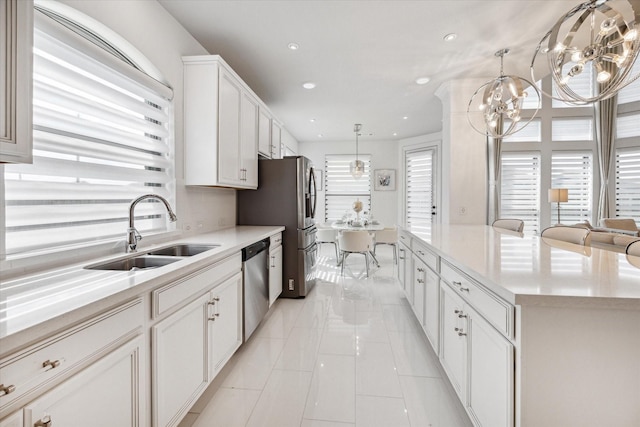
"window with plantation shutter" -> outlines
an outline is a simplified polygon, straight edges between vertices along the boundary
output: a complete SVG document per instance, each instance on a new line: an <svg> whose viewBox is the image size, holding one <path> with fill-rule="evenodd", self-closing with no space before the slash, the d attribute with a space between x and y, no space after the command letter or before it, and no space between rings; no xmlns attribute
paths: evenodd
<svg viewBox="0 0 640 427"><path fill-rule="evenodd" d="M435 204L435 197L434 192L435 184L434 180L435 174L435 149L422 149L414 151L407 151L405 155L405 168L406 174L405 197L406 203L405 210L406 220L406 225L413 230L424 231L431 228L432 220L432 208Z"/></svg>
<svg viewBox="0 0 640 427"><path fill-rule="evenodd" d="M540 227L540 153L510 152L502 154L501 165L501 194L500 217L520 219L525 223L524 231L530 233L539 233Z"/></svg>
<svg viewBox="0 0 640 427"><path fill-rule="evenodd" d="M561 223L566 224L573 224L587 220L592 222L592 215L593 165L591 152L552 152L551 188L564 188L568 189L568 202L560 204ZM557 204L550 204L551 212L551 218L557 218Z"/></svg>
<svg viewBox="0 0 640 427"><path fill-rule="evenodd" d="M618 149L616 152L616 217L634 218L640 227L640 148L631 148L629 149Z"/></svg>
<svg viewBox="0 0 640 427"><path fill-rule="evenodd" d="M640 111L639 113L633 114L619 115L617 119L616 128L616 134L618 139L625 138L640 137Z"/></svg>
<svg viewBox="0 0 640 427"><path fill-rule="evenodd" d="M640 77L618 92L618 104L624 104L636 101L640 101ZM632 69L630 75L634 76L640 74L640 60L636 60Z"/></svg>
<svg viewBox="0 0 640 427"><path fill-rule="evenodd" d="M6 165L5 170L5 247L8 254L124 238L128 224L128 208L132 199L147 193L158 194L173 202L175 198L172 138L169 130L172 115L169 89L131 66L86 38L87 28L70 30L68 21L64 26L47 16L36 13L34 36L33 143L33 165ZM136 228L142 233L166 231L169 226L163 204L151 201L139 205L136 210Z"/></svg>
<svg viewBox="0 0 640 427"><path fill-rule="evenodd" d="M326 155L325 160L325 221L334 221L343 218L344 214L351 215L355 215L352 206L357 199L364 203L362 213L371 211L371 177L370 156L366 155L359 155L358 159L363 161L365 165L364 173L362 177L356 179L350 174L349 167L350 163L355 159L355 155Z"/></svg>
<svg viewBox="0 0 640 427"><path fill-rule="evenodd" d="M539 142L542 140L541 131L541 126L542 124L540 119L534 119L529 123L524 120L519 123L516 132L502 139L506 143L513 142ZM523 129L523 125L526 125Z"/></svg>
<svg viewBox="0 0 640 427"><path fill-rule="evenodd" d="M591 67L585 67L581 73L571 78L568 84L571 90L581 97L590 97L594 96L595 79L594 79ZM554 98L552 102L552 108L570 108L575 107L575 105L569 104ZM553 96L558 97L556 86L555 79L552 84L553 90ZM567 75L569 64L565 64L563 68L562 75Z"/></svg>
<svg viewBox="0 0 640 427"><path fill-rule="evenodd" d="M578 118L562 119L554 118L552 121L552 141L590 141L594 140L593 129L593 118Z"/></svg>

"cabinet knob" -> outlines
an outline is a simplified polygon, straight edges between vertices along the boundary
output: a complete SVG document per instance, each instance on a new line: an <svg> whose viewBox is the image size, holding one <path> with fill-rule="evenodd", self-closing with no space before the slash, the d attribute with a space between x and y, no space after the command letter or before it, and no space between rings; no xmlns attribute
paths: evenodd
<svg viewBox="0 0 640 427"><path fill-rule="evenodd" d="M52 425L52 421L50 416L48 415L37 421L34 425L34 427L51 427Z"/></svg>
<svg viewBox="0 0 640 427"><path fill-rule="evenodd" d="M60 360L56 360L52 361L51 360L47 360L43 362L42 365L43 368L48 368L45 370L51 370L59 366L60 366Z"/></svg>
<svg viewBox="0 0 640 427"><path fill-rule="evenodd" d="M1 392L0 396L7 395L15 391L16 390L16 386L11 384L12 385L5 386L4 384L0 384L0 394Z"/></svg>

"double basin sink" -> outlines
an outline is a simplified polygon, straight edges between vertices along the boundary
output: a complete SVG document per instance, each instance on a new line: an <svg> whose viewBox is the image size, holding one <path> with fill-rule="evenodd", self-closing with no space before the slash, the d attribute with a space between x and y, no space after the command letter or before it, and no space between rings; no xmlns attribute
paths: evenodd
<svg viewBox="0 0 640 427"><path fill-rule="evenodd" d="M85 266L84 269L99 270L140 271L161 267L181 260L187 257L199 254L206 251L221 246L217 244L179 244L158 249L139 255L123 259Z"/></svg>

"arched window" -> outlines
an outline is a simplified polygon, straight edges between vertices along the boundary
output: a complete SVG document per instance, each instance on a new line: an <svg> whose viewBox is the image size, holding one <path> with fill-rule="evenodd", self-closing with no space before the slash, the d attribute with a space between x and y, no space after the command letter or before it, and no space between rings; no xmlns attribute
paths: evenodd
<svg viewBox="0 0 640 427"><path fill-rule="evenodd" d="M147 193L159 194L174 203L175 197L172 92L154 67L130 45L99 23L69 7L56 2L36 3L34 20L33 135L33 165L6 165L5 170L5 253L12 254L68 246L85 246L91 242L124 240L128 223L128 206L133 199ZM166 232L170 226L163 205L151 201L136 208L136 228L142 232Z"/></svg>

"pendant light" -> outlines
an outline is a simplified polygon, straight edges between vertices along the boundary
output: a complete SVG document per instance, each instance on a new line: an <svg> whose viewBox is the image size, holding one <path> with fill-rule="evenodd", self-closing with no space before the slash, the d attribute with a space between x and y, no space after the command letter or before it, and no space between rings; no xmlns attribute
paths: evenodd
<svg viewBox="0 0 640 427"><path fill-rule="evenodd" d="M503 71L504 56L511 52L507 47L496 52L495 56L500 58L500 75L496 78L487 82L477 89L469 101L467 112L467 118L473 129L480 133L496 138L503 138L517 132L530 123L540 107L541 95L535 84L523 78L512 75L505 75ZM536 106L524 120L520 115L524 106L524 99L530 97L529 103Z"/></svg>
<svg viewBox="0 0 640 427"><path fill-rule="evenodd" d="M546 56L548 68L555 84L555 94L544 94L572 105L584 105L612 97L623 88L638 78L640 74L633 72L633 65L640 54L640 36L635 13L630 3L625 0L589 0L575 7L561 17L543 38L538 45L531 63L531 73L535 82L534 69L536 59L540 56ZM595 77L598 89L593 93L584 90L584 83L579 77L585 75Z"/></svg>
<svg viewBox="0 0 640 427"><path fill-rule="evenodd" d="M356 156L355 160L350 163L350 173L356 180L362 177L365 171L365 166L364 162L358 159L358 139L362 125L360 124L354 124L354 131L356 135Z"/></svg>

